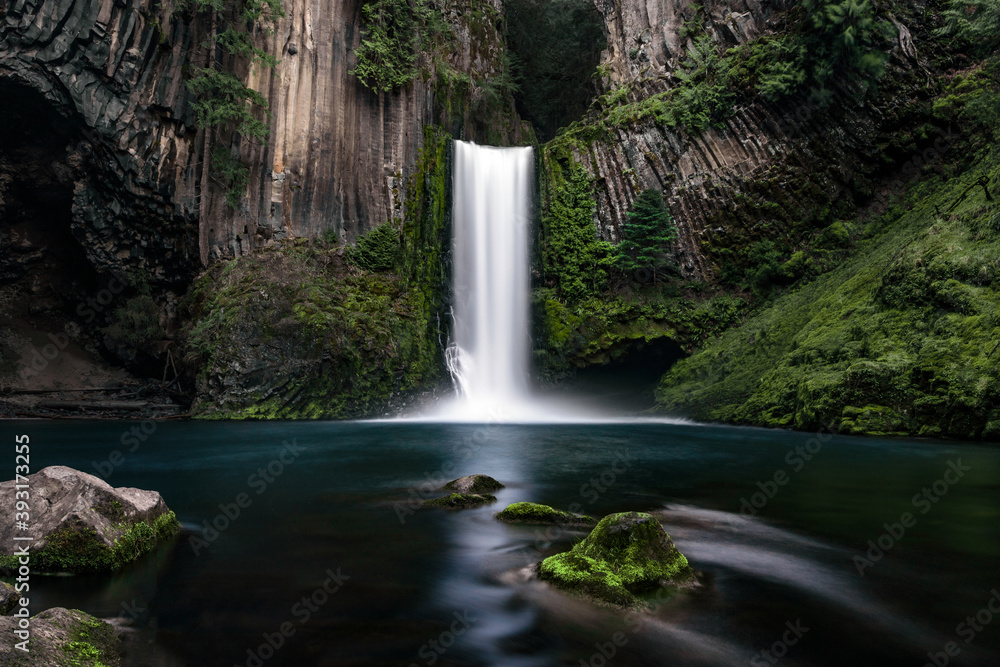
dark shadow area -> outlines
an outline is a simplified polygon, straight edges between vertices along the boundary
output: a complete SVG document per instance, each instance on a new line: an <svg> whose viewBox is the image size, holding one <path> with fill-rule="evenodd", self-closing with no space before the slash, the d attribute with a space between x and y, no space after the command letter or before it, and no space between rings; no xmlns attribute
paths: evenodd
<svg viewBox="0 0 1000 667"><path fill-rule="evenodd" d="M532 123L541 142L553 138L557 130L582 116L596 92L592 77L599 62L601 52L606 46L603 18L591 0L506 0L505 6L508 28L507 41L512 53L512 63L519 90L515 98L519 115Z"/></svg>
<svg viewBox="0 0 1000 667"><path fill-rule="evenodd" d="M648 342L638 341L629 352L605 365L587 367L577 371L574 381L567 386L567 391L600 400L602 407L629 412L635 412L654 407L654 391L661 377L680 359L687 355L676 342L669 338L663 337Z"/></svg>
<svg viewBox="0 0 1000 667"><path fill-rule="evenodd" d="M17 300L30 300L30 315L65 308L78 295L95 287L97 277L82 247L72 234L71 223L74 182L74 172L67 149L78 137L77 129L38 93L30 88L0 79L0 233L0 284L17 284L24 293L16 294Z"/></svg>

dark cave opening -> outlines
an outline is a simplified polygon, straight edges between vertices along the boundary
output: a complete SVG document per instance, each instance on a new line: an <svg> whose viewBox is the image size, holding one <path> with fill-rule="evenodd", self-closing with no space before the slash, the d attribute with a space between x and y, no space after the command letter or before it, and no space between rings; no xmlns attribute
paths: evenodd
<svg viewBox="0 0 1000 667"><path fill-rule="evenodd" d="M72 316L75 305L97 286L98 276L88 260L84 249L73 235L71 226L75 173L81 166L72 164L80 157L72 155L72 148L81 137L78 126L60 113L53 104L32 88L0 78L0 190L0 284L6 292L5 315L59 319L59 313Z"/></svg>
<svg viewBox="0 0 1000 667"><path fill-rule="evenodd" d="M629 412L636 412L653 407L655 403L654 391L661 377L679 360L688 355L676 341L666 336L648 341L635 341L627 351L603 365L593 365L578 370L573 381L568 388L572 392L598 399L603 407Z"/></svg>

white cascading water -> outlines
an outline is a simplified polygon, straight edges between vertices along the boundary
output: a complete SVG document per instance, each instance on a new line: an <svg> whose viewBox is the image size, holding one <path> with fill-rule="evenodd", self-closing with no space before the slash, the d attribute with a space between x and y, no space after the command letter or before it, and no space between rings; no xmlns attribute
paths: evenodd
<svg viewBox="0 0 1000 667"><path fill-rule="evenodd" d="M456 141L454 145L453 187L453 339L447 353L447 362L460 396L459 402L451 407L465 418L501 418L517 416L528 401L529 345L529 248L530 210L534 165L532 148L497 148Z"/></svg>
<svg viewBox="0 0 1000 667"><path fill-rule="evenodd" d="M677 422L668 418L624 417L606 413L602 406L575 396L538 396L530 391L530 339L529 320L530 288L530 216L534 177L533 148L495 148L455 140L453 170L453 289L454 293L452 337L446 350L446 361L458 394L454 400L440 402L431 411L408 418L420 421L534 423L570 423L624 421L635 423L640 421Z"/></svg>

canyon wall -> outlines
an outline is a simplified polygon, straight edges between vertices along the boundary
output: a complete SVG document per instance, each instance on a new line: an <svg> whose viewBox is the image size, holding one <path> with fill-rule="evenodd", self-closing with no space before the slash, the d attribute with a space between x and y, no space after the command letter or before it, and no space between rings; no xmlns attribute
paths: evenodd
<svg viewBox="0 0 1000 667"><path fill-rule="evenodd" d="M176 0L11 0L0 7L0 106L5 122L17 121L0 153L0 200L17 207L16 191L31 190L43 177L71 193L71 228L92 266L102 273L140 271L156 283L183 283L213 258L237 256L276 237L314 237L331 230L344 240L402 214L404 185L412 170L423 141L422 125L445 122L458 137L477 138L477 125L439 103L433 76L420 76L399 92L374 94L349 73L360 38L361 0L287 0L274 33L256 32L255 43L280 60L275 68L240 73L269 100L271 129L265 146L243 141L232 147L251 168L250 183L235 212L225 204L225 190L205 167L212 147L195 125L192 97L183 84L206 60L207 19L179 12ZM474 80L495 75L503 45L498 26L502 0L474 2L448 1L444 13L458 38L445 62ZM34 242L24 230L5 231L0 240L29 257ZM501 131L508 142L521 140L517 117ZM30 138L60 137L57 147Z"/></svg>
<svg viewBox="0 0 1000 667"><path fill-rule="evenodd" d="M781 208L799 208L787 171L789 165L811 172L813 179L832 199L852 181L858 161L871 160L871 140L883 120L856 90L839 89L837 103L830 110L818 110L803 100L793 104L771 105L760 99L742 99L722 127L710 127L698 136L648 119L625 127L609 127L609 138L594 141L576 155L594 177L596 202L595 223L602 239L618 242L628 209L641 189L654 187L663 191L679 232L676 251L677 264L688 279L710 280L720 268L710 254L712 248L729 246L734 235L751 236L762 222L756 216L756 207L739 207L740 198L776 201ZM627 87L627 102L637 102L678 85L677 73L693 46L690 36L685 36L684 23L697 21L721 50L787 29L787 11L795 4L789 0L638 0L631 1L594 0L604 17L609 42L602 56L599 86L604 93ZM907 27L893 19L900 31L893 53L894 63L912 69L917 57Z"/></svg>

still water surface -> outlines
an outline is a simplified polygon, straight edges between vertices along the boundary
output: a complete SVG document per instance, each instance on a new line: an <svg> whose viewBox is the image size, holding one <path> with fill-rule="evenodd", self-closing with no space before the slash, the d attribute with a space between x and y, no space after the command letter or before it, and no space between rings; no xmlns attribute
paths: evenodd
<svg viewBox="0 0 1000 667"><path fill-rule="evenodd" d="M951 640L962 650L950 665L1000 665L1000 615L970 636L957 625L986 606L1000 579L1000 451L991 447L950 443L832 437L807 462L793 451L807 446L811 434L683 424L489 425L388 422L318 423L162 423L131 453L120 440L135 422L7 422L0 425L5 442L16 432L32 436L32 470L59 463L91 473L117 449L126 457L108 482L159 491L186 529L176 541L115 576L44 577L32 583L32 613L54 606L77 607L101 618L132 614L147 644L131 651L130 664L247 665L287 666L366 665L770 665L763 652L787 637L795 643L777 647L783 665L922 665ZM511 573L571 545L583 532L544 535L544 529L499 524L491 516L507 503L530 500L564 508L576 503L593 516L628 510L656 511L678 546L703 575L704 586L668 600L638 628L615 613L560 596L537 582L522 582ZM495 506L461 512L421 509L409 514L406 503L422 487L469 473L487 473L507 484ZM907 511L917 520L861 577L855 560ZM244 492L251 502L215 539L195 552L190 538ZM933 499L913 499L958 461L969 470ZM741 502L760 490L759 483L774 492L754 518L740 513ZM293 631L277 651L258 651L267 633L275 638L283 625ZM318 594L332 573L343 583L333 595ZM274 462L293 441L280 471ZM312 610L301 601L315 594Z"/></svg>

